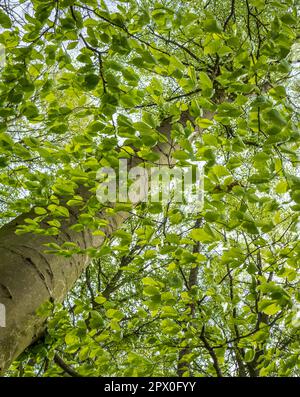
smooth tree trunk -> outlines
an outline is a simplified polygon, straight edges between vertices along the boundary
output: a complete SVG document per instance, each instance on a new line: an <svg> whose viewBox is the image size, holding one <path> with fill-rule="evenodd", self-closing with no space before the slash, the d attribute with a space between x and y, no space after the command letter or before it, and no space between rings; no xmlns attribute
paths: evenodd
<svg viewBox="0 0 300 397"><path fill-rule="evenodd" d="M89 263L90 259L86 254L75 254L68 258L52 254L44 254L47 248L44 244L51 243L62 244L66 242L75 242L82 249L89 247L100 247L104 240L103 236L94 236L89 229L79 233L69 229L70 223L76 223L77 211L70 212L69 222L64 223L59 236L46 236L28 233L19 235L15 233L17 226L24 224L24 219L37 216L33 212L20 216L0 230L0 302L5 305L6 317L6 327L0 329L0 371L7 369L13 360L27 347L38 338L45 328L45 319L35 312L47 301L61 302ZM119 227L126 217L125 213L119 213L109 219L109 223L103 230L108 236Z"/></svg>
<svg viewBox="0 0 300 397"><path fill-rule="evenodd" d="M0 327L0 373L3 373L18 356L43 333L45 329L46 319L36 313L41 306L48 302L61 302L91 261L86 254L75 254L68 258L58 255L45 253L47 243L55 243L61 245L65 242L76 242L80 248L84 249L88 247L100 247L104 240L103 236L94 236L87 227L83 232L76 232L69 229L70 225L76 223L79 214L78 210L71 208L69 220L62 224L61 233L57 236L47 236L29 233L23 234L16 234L17 226L24 224L25 218L32 218L37 217L33 210L29 213L21 215L0 229L0 303L4 304L6 309L6 327ZM170 155L174 147L170 139L171 119L166 119L158 130L166 136L166 143L159 144L153 150L161 155L158 163L167 165L170 161ZM103 215L108 221L108 225L102 229L108 237L113 231L117 230L127 217L126 213L119 213L109 218ZM183 125L191 117L184 111L180 121ZM132 163L137 165L138 160Z"/></svg>

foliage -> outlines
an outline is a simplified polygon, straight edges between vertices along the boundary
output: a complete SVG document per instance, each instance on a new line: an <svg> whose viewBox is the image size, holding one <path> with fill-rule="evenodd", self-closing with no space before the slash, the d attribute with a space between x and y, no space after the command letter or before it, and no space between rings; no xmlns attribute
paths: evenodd
<svg viewBox="0 0 300 397"><path fill-rule="evenodd" d="M98 249L87 248L92 262L63 304L42 306L40 314L50 314L47 331L43 339L27 350L12 366L8 374L20 376L63 376L68 373L84 376L187 376L299 376L299 323L296 316L299 303L299 262L298 221L300 206L300 180L298 173L299 131L297 61L299 54L299 3L295 0L198 1L102 0L21 0L0 5L0 42L6 49L6 64L1 68L0 99L0 170L2 223L35 206L36 218L25 221L18 232L59 234L62 222L74 207L79 208L80 216L74 228L78 231L88 228L99 234L104 223L100 211L104 209L95 197L96 173L101 166L117 166L118 158L135 156L143 160L146 167L157 160L156 145L166 140L157 129L163 119L170 116L172 141L181 147L173 156L181 165L193 160L205 161L205 204L202 212L190 214L171 200L163 205L140 204L136 207L121 204L107 210L109 214L123 210L130 211L129 221ZM68 256L79 250L76 243L47 247L50 253ZM184 127L179 121L181 112L189 111L192 118ZM92 192L87 202L77 190L82 185ZM201 131L191 145L190 138L197 126ZM47 221L50 228L40 228L40 221ZM212 121L204 116L209 111L213 116Z"/></svg>

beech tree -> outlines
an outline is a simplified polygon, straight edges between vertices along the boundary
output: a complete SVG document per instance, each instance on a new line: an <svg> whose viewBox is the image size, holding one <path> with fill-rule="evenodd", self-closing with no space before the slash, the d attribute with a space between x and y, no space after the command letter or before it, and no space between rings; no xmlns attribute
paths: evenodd
<svg viewBox="0 0 300 397"><path fill-rule="evenodd" d="M299 125L299 5L297 0L186 1L115 0L8 0L0 4L1 79L0 84L0 182L1 186L0 275L0 302L5 308L5 327L0 327L0 372L8 376L299 376L299 265L300 251L298 227L300 206L300 179L298 175ZM204 163L204 205L191 210L186 203L177 203L171 190L167 201L116 202L104 203L97 198L98 172L103 166L118 170L120 159L127 159L128 170L137 165L147 170L163 165L172 168Z"/></svg>

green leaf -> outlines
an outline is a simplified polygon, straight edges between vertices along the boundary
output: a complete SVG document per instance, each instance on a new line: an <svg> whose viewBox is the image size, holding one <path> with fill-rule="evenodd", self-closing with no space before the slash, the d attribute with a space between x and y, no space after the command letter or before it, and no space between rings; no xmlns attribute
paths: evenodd
<svg viewBox="0 0 300 397"><path fill-rule="evenodd" d="M150 285L146 286L143 290L144 294L147 295L152 296L159 295L160 293L159 289L157 287Z"/></svg>
<svg viewBox="0 0 300 397"><path fill-rule="evenodd" d="M47 214L47 210L44 208L40 207L36 207L35 206L34 211L37 215L42 215Z"/></svg>
<svg viewBox="0 0 300 397"><path fill-rule="evenodd" d="M217 164L212 167L212 169L213 173L218 177L220 177L230 175L230 174L226 168L222 165Z"/></svg>
<svg viewBox="0 0 300 397"><path fill-rule="evenodd" d="M6 14L0 9L0 25L7 29L11 28L12 24L10 19L8 15Z"/></svg>
<svg viewBox="0 0 300 397"><path fill-rule="evenodd" d="M281 308L278 304L270 302L271 303L266 302L262 302L260 306L260 310L266 314L271 316L277 313L281 310Z"/></svg>
<svg viewBox="0 0 300 397"><path fill-rule="evenodd" d="M146 277L142 279L142 281L144 285L148 285L157 286L157 281L150 277Z"/></svg>
<svg viewBox="0 0 300 397"><path fill-rule="evenodd" d="M203 21L203 28L206 32L215 33L219 33L223 30L222 29L220 25L216 20L217 19L211 18L209 18Z"/></svg>
<svg viewBox="0 0 300 397"><path fill-rule="evenodd" d="M207 119L203 118L197 118L196 121L197 125L201 128L207 128L213 125L214 124L212 120Z"/></svg>
<svg viewBox="0 0 300 397"><path fill-rule="evenodd" d="M252 362L254 358L255 354L255 349L248 349L245 354L245 358L244 356L245 362L248 362L246 363L251 362Z"/></svg>
<svg viewBox="0 0 300 397"><path fill-rule="evenodd" d="M50 204L47 208L52 212L54 216L65 217L69 217L69 212L67 208L62 206L58 206L53 204Z"/></svg>
<svg viewBox="0 0 300 397"><path fill-rule="evenodd" d="M161 316L163 318L170 318L168 317L174 318L178 317L178 314L176 310L171 306L164 306L162 307Z"/></svg>
<svg viewBox="0 0 300 397"><path fill-rule="evenodd" d="M2 132L0 134L0 146L2 146L4 148L12 148L14 144L14 142L10 136L6 133Z"/></svg>
<svg viewBox="0 0 300 397"><path fill-rule="evenodd" d="M80 343L80 340L78 336L73 333L70 333L65 336L65 340L66 344L71 346L76 345Z"/></svg>
<svg viewBox="0 0 300 397"><path fill-rule="evenodd" d="M293 200L298 204L300 204L300 190L296 190L294 191L293 191L291 195Z"/></svg>
<svg viewBox="0 0 300 397"><path fill-rule="evenodd" d="M96 303L102 304L101 305L107 301L107 299L101 295L98 296L94 299Z"/></svg>
<svg viewBox="0 0 300 397"><path fill-rule="evenodd" d="M119 321L123 319L124 318L124 314L120 311L115 309L108 309L106 312L107 317L110 318L115 319Z"/></svg>
<svg viewBox="0 0 300 397"><path fill-rule="evenodd" d="M288 25L293 25L297 23L297 18L295 17L290 13L287 13L285 14L279 19L283 20L281 21Z"/></svg>
<svg viewBox="0 0 300 397"><path fill-rule="evenodd" d="M284 126L288 123L279 111L275 109L272 109L264 113L264 116L266 120L273 123L277 126Z"/></svg>
<svg viewBox="0 0 300 397"><path fill-rule="evenodd" d="M213 86L213 84L207 73L203 72L200 72L199 74L200 86L202 89L209 88L211 89Z"/></svg>
<svg viewBox="0 0 300 397"><path fill-rule="evenodd" d="M190 157L188 153L184 151L180 150L175 150L177 151L174 151L172 155L173 157L174 158L178 160L185 160L189 158Z"/></svg>
<svg viewBox="0 0 300 397"><path fill-rule="evenodd" d="M99 82L99 76L98 76L94 74L89 74L84 77L85 87L86 88L89 90L91 90L95 89Z"/></svg>
<svg viewBox="0 0 300 397"><path fill-rule="evenodd" d="M193 240L206 243L214 241L214 237L206 232L205 230L200 228L195 228L197 229L193 229L189 235Z"/></svg>
<svg viewBox="0 0 300 397"><path fill-rule="evenodd" d="M32 104L26 104L23 108L23 113L27 118L28 120L32 120L39 116L39 111L36 105Z"/></svg>
<svg viewBox="0 0 300 397"><path fill-rule="evenodd" d="M275 191L276 189L276 193L281 194L283 194L287 192L288 186L287 182L285 181L280 181L276 186Z"/></svg>
<svg viewBox="0 0 300 397"><path fill-rule="evenodd" d="M242 226L248 233L253 234L259 234L259 231L255 223L250 221L246 221L248 222L244 222L243 221Z"/></svg>

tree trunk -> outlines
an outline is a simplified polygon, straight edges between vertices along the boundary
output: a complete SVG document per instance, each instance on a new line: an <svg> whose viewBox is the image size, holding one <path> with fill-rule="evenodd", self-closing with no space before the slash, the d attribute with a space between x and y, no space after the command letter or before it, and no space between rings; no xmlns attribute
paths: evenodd
<svg viewBox="0 0 300 397"><path fill-rule="evenodd" d="M48 248L43 245L50 242L58 244L69 242L77 243L80 248L101 246L104 239L102 236L95 236L87 229L83 232L78 233L69 229L70 224L75 223L77 218L77 211L70 212L69 222L65 222L59 236L46 236L31 234L16 235L15 231L18 225L23 224L24 219L37 216L33 212L20 216L10 223L4 226L0 231L0 300L6 307L6 328L0 328L0 371L7 369L11 362L28 346L37 339L45 327L45 318L38 316L35 311L44 303L48 301L61 302L89 263L88 255L76 254L69 258L51 254L43 253ZM104 229L105 234L109 235L118 228L125 218L125 214L119 213L109 219L109 223Z"/></svg>
<svg viewBox="0 0 300 397"><path fill-rule="evenodd" d="M75 232L69 229L70 225L77 222L78 210L71 209L69 220L62 225L61 232L58 236L46 236L28 233L19 235L15 233L17 226L24 223L24 219L36 217L34 211L20 216L0 229L0 302L4 304L6 309L6 328L0 328L0 373L7 369L12 362L34 341L38 338L45 328L46 319L36 314L41 305L49 301L61 302L90 262L88 256L83 254L76 254L69 258L51 254L44 254L46 248L44 244L53 242L61 245L65 242L75 242L81 248L101 246L104 240L103 236L93 236L91 231L87 229L83 232ZM159 144L154 150L160 154L159 164L169 164L170 155L174 147L170 139L171 119L166 119L158 130L167 137L166 143ZM103 230L108 237L117 229L128 216L124 213L119 213L107 219L109 223ZM181 114L180 122L184 124L190 118L187 112ZM136 160L131 166L136 165L140 160Z"/></svg>

